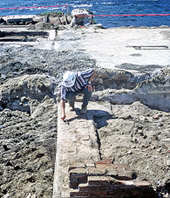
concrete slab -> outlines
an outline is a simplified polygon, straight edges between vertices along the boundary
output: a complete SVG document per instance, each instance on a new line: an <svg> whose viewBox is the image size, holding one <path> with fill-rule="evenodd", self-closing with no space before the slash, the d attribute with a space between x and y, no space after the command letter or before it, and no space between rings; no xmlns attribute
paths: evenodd
<svg viewBox="0 0 170 198"><path fill-rule="evenodd" d="M170 66L170 40L168 36L170 33L170 28L166 29L117 29L97 30L96 33L86 33L81 44L84 49L87 50L92 57L97 60L97 65L100 67L116 69L136 70L140 70L140 66L146 65L148 66L150 65L157 66L157 68L161 67ZM146 67L146 72L148 69Z"/></svg>
<svg viewBox="0 0 170 198"><path fill-rule="evenodd" d="M99 29L95 30L94 28L88 29L84 29L77 30L70 30L59 32L58 37L63 39L66 35L67 39L67 43L62 43L62 48L67 48L69 47L76 51L75 47L85 51L91 58L95 59L98 67L116 69L122 69L133 72L150 71L168 66L170 66L170 28L119 28L103 29Z"/></svg>

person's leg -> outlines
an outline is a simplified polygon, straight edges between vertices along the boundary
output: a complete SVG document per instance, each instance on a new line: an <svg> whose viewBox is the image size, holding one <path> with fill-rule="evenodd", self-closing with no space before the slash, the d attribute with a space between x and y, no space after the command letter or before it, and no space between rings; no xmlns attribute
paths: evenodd
<svg viewBox="0 0 170 198"><path fill-rule="evenodd" d="M66 97L67 101L68 100L70 107L74 108L75 99L76 95L75 92L67 92Z"/></svg>
<svg viewBox="0 0 170 198"><path fill-rule="evenodd" d="M69 104L72 109L74 109L75 99L77 95L81 94L81 91L78 91L74 92L67 92L66 96L66 100L68 100Z"/></svg>
<svg viewBox="0 0 170 198"><path fill-rule="evenodd" d="M82 109L86 109L86 108L91 97L92 93L91 91L88 91L88 86L87 88L83 88L82 93L84 94L83 98Z"/></svg>

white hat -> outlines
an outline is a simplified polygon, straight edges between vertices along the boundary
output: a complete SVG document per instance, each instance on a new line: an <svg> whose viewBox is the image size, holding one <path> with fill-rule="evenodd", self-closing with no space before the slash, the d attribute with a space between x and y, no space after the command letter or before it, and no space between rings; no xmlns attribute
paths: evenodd
<svg viewBox="0 0 170 198"><path fill-rule="evenodd" d="M72 87L74 85L76 78L76 76L74 72L68 71L64 73L63 78L63 85L67 87Z"/></svg>

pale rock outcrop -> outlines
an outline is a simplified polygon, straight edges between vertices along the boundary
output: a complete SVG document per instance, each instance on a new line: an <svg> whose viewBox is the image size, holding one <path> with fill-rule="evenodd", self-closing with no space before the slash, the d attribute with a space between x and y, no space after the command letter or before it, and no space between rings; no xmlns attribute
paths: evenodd
<svg viewBox="0 0 170 198"><path fill-rule="evenodd" d="M144 80L148 80L151 78L151 74L148 73L144 74L143 73L137 74L133 73L123 70L115 70L102 68L98 68L96 69L95 78L92 84L94 84L96 89L99 90L108 89L106 88L115 89L121 89L123 88L128 89L132 89L136 87L138 83L144 81Z"/></svg>
<svg viewBox="0 0 170 198"><path fill-rule="evenodd" d="M136 101L140 101L148 106L153 108L158 109L169 112L170 110L170 69L166 68L152 78L145 80L141 82L133 89L132 90L126 89L117 90L107 89L103 91L99 91L95 93L92 99L95 100L109 101L113 104L130 104ZM112 82L114 85L114 80Z"/></svg>
<svg viewBox="0 0 170 198"><path fill-rule="evenodd" d="M73 18L71 22L71 26L80 25L88 25L94 23L94 20L92 15L93 15L89 10L85 9L74 9L71 13L71 15Z"/></svg>

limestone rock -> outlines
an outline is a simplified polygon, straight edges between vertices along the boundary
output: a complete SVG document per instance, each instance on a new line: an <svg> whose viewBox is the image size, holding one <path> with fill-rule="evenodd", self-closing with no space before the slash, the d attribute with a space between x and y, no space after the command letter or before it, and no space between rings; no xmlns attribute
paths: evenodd
<svg viewBox="0 0 170 198"><path fill-rule="evenodd" d="M93 15L89 10L85 9L74 9L73 11L72 9L71 15L73 18L71 22L71 26L80 25L86 25L94 23L93 16L91 15Z"/></svg>
<svg viewBox="0 0 170 198"><path fill-rule="evenodd" d="M133 93L137 96L138 100L140 100L145 104L153 108L157 108L168 112L170 111L170 69L167 68L167 69L162 70L161 73L160 73L152 79L148 81L141 82L133 91Z"/></svg>
<svg viewBox="0 0 170 198"><path fill-rule="evenodd" d="M163 70L154 77L149 80L145 80L139 83L138 81L138 84L134 89L130 90L122 90L124 89L118 90L110 90L110 89L102 91L95 93L95 97L99 100L105 101L109 101L113 104L130 104L136 101L140 101L145 104L153 108L154 108L169 112L170 110L170 69L168 69L168 68ZM103 79L106 77L104 73L103 78ZM120 78L118 79L123 79L121 78ZM130 81L130 79L127 80ZM114 81L115 83L115 78Z"/></svg>
<svg viewBox="0 0 170 198"><path fill-rule="evenodd" d="M135 88L138 84L139 83L145 80L151 79L150 78L150 74L134 74L127 71L119 70L115 70L100 68L96 68L95 78L93 82L95 86L96 90L111 89L120 89L124 88L127 89L131 89Z"/></svg>

